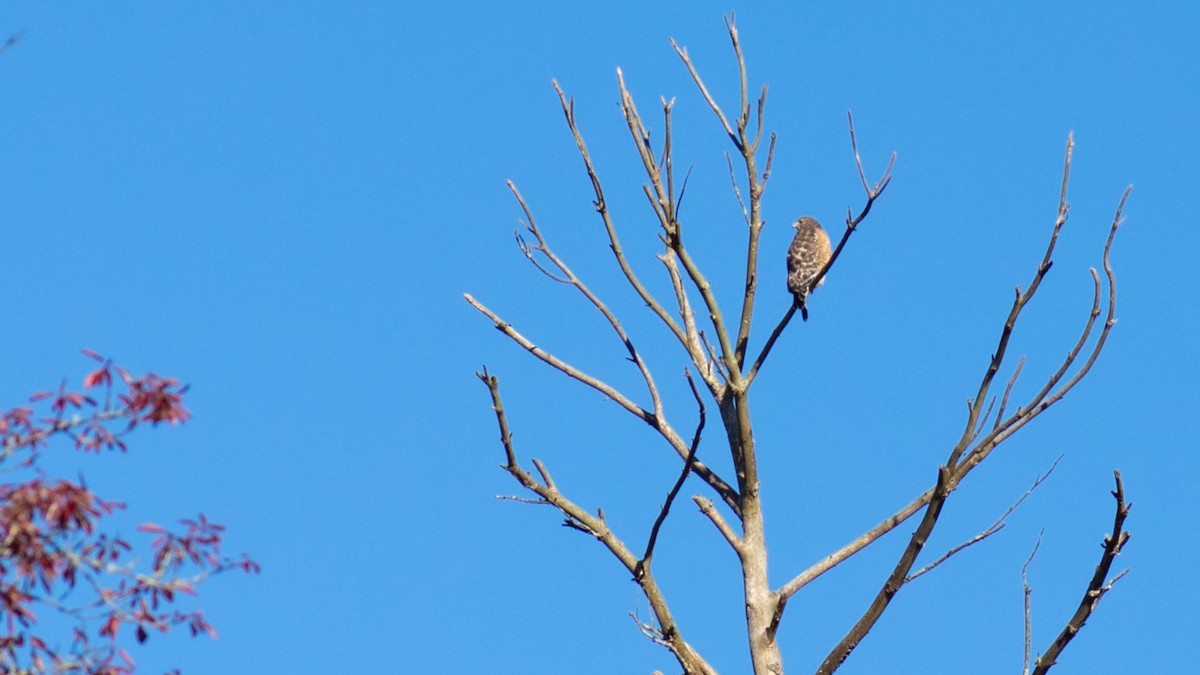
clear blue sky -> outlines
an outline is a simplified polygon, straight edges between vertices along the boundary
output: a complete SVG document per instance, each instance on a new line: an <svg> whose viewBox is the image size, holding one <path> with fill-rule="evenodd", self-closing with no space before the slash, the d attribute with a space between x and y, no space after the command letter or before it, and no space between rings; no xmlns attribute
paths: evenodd
<svg viewBox="0 0 1200 675"><path fill-rule="evenodd" d="M3 3L0 31L24 34L0 59L0 206L5 252L0 281L7 325L0 338L0 393L5 406L89 368L81 347L191 382L191 424L139 434L128 456L68 457L66 476L80 470L99 494L131 504L125 527L204 513L229 526L229 552L250 551L265 567L262 576L216 579L201 596L220 640L168 637L133 652L147 671L232 672L673 673L674 661L639 635L627 612L648 613L635 585L595 542L561 526L552 510L493 500L518 488L506 474L486 393L471 373L484 363L501 376L519 452L545 460L566 492L605 511L627 542L643 540L678 462L640 423L509 343L460 299L469 290L545 346L636 394L636 375L593 310L528 267L511 241L518 211L502 181L517 180L558 250L620 313L662 380L677 379L684 362L621 280L606 250L587 184L549 83L553 76L571 93L637 269L664 288L638 166L616 106L614 68L622 66L643 112L653 118L658 96L677 97L676 166L695 166L688 199L695 252L727 304L736 296L743 237L721 153L729 148L666 40L684 43L728 110L736 82L719 3L290 3L212 3ZM753 82L769 82L768 125L780 134L767 203L759 341L788 303L781 272L791 219L807 213L835 225L861 198L845 132L845 109L854 109L864 162L874 174L898 151L894 182L813 302L813 320L789 328L758 383L754 399L773 578L780 583L924 491L952 446L1016 285L1028 283L1054 217L1066 132L1076 131L1072 210L1052 271L1012 348L1029 359L1017 394L1035 392L1068 348L1090 302L1090 277L1121 190L1136 184L1113 256L1119 280L1119 323L1091 378L999 452L953 497L928 553L941 552L985 527L1062 453L1066 458L1000 534L904 590L843 672L1016 672L1022 657L1020 567L1042 528L1046 531L1033 571L1035 649L1044 648L1076 605L1112 520L1111 470L1125 473L1133 538L1118 565L1132 567L1060 662L1062 673L1181 672L1200 657L1182 600L1196 595L1197 407L1196 214L1200 6L1186 1L1133 9L1125 2L755 3L737 13ZM656 566L689 640L724 673L747 672L735 558L685 498L665 527ZM874 594L911 529L907 526L794 598L780 634L789 672L810 672ZM675 381L668 406L678 428L689 429L695 412ZM719 467L725 452L714 427L699 452Z"/></svg>

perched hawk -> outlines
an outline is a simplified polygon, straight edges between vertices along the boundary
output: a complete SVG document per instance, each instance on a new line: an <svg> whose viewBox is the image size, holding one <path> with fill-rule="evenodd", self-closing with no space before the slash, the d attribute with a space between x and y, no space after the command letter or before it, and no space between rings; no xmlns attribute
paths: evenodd
<svg viewBox="0 0 1200 675"><path fill-rule="evenodd" d="M808 315L806 301L808 294L824 282L824 278L820 279L816 285L812 285L813 280L830 259L832 250L829 237L816 219L806 216L798 219L793 225L797 231L788 251L787 265L788 269L787 285L789 290L794 296L796 306L800 309L803 320L807 321Z"/></svg>

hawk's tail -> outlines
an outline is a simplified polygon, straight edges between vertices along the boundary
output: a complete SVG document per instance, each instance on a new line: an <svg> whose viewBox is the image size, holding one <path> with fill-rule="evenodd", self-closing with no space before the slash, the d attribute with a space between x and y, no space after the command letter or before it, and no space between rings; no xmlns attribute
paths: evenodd
<svg viewBox="0 0 1200 675"><path fill-rule="evenodd" d="M808 313L806 305L806 297L807 293L796 293L794 296L794 306L800 310L803 322L808 320Z"/></svg>

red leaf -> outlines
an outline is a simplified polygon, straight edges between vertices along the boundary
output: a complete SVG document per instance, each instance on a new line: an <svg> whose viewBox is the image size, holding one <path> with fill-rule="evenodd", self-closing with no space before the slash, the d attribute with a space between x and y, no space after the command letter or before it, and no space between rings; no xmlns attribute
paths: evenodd
<svg viewBox="0 0 1200 675"><path fill-rule="evenodd" d="M86 375L83 381L84 388L90 388L100 384L107 384L111 382L111 373L107 364L105 366L93 371Z"/></svg>
<svg viewBox="0 0 1200 675"><path fill-rule="evenodd" d="M112 613L99 631L100 636L109 636L115 640L117 633L120 623L120 618L116 613Z"/></svg>

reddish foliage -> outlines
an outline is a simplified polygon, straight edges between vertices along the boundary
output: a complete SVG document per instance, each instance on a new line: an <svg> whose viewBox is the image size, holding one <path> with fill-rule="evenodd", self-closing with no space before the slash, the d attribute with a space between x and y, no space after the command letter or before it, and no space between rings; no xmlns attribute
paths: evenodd
<svg viewBox="0 0 1200 675"><path fill-rule="evenodd" d="M152 561L148 570L140 567L130 542L97 531L101 519L124 505L102 500L83 485L38 475L21 482L0 485L0 672L63 672L116 675L134 672L135 662L119 644L123 626L131 624L135 641L144 642L153 631L164 633L184 623L192 635L217 633L199 611L184 612L172 608L179 594L195 596L195 586L212 575L231 570L256 573L260 567L248 557L226 559L220 552L224 527L204 517L181 521L182 532L147 523L138 530L155 535L142 559ZM187 389L174 379L151 374L135 377L92 351L84 354L103 364L83 377L83 390L103 389L103 404L83 392L69 391L65 380L56 391L34 394L29 403L48 401L48 417L37 417L33 407L17 407L0 414L0 463L17 460L21 467L33 467L53 436L66 436L82 451L128 450L123 438L144 422L180 424L191 417L181 401ZM47 646L62 644L37 635L39 605L65 614L78 621L68 649Z"/></svg>

